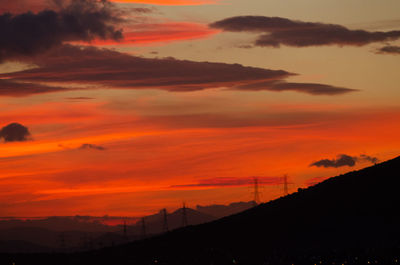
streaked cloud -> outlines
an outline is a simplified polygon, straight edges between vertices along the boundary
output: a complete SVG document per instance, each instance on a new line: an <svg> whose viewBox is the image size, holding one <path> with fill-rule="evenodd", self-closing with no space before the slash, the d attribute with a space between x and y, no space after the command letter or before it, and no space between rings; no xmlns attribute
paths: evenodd
<svg viewBox="0 0 400 265"><path fill-rule="evenodd" d="M7 96L11 96L20 97L33 94L49 93L50 92L65 91L66 89L64 88L52 86L48 86L43 84L34 83L30 82L20 82L15 80L1 79L0 80L0 95Z"/></svg>
<svg viewBox="0 0 400 265"><path fill-rule="evenodd" d="M324 84L310 83L294 83L278 81L273 81L269 82L265 82L248 84L234 87L234 89L240 90L251 91L262 91L262 90L279 92L280 91L293 91L311 94L312 95L337 95L357 91L356 89L345 88L343 87L338 87Z"/></svg>
<svg viewBox="0 0 400 265"><path fill-rule="evenodd" d="M254 177L247 177L243 178L237 177L217 177L215 178L200 179L198 183L186 184L172 185L171 188L195 188L218 187L228 187L247 186L254 185ZM277 185L282 183L282 177L256 177L259 185Z"/></svg>
<svg viewBox="0 0 400 265"><path fill-rule="evenodd" d="M79 47L66 45L34 60L39 67L25 71L3 74L3 78L7 78L9 82L68 83L95 85L110 88L157 88L169 91L195 91L209 88L230 87L242 83L267 80L283 79L293 74L282 70L273 70L251 67L247 67L237 64L201 62L196 62L171 58L157 59L137 57L115 51L90 47Z"/></svg>
<svg viewBox="0 0 400 265"><path fill-rule="evenodd" d="M85 143L81 145L78 149L91 149L98 150L102 151L107 149L106 148L102 146L88 143Z"/></svg>
<svg viewBox="0 0 400 265"><path fill-rule="evenodd" d="M19 86L20 92L14 94L19 95L24 92L28 95L53 91L52 85L57 84L54 90L58 91L60 86L64 86L66 91L73 89L75 84L76 89L107 88L143 89L148 88L177 92L183 92L196 91L214 88L231 88L246 91L268 90L273 91L294 91L308 93L314 95L335 95L355 91L354 89L344 88L321 84L303 83L287 83L284 79L295 74L282 70L274 70L244 66L237 64L202 62L197 62L185 60L179 60L172 58L143 58L111 50L91 47L82 47L66 45L61 47L34 59L34 63L39 67L18 72L2 74L0 78L6 79L9 84L15 86L19 82L44 84L44 89L34 88L31 92L24 88ZM6 90L3 95L13 95L12 90Z"/></svg>

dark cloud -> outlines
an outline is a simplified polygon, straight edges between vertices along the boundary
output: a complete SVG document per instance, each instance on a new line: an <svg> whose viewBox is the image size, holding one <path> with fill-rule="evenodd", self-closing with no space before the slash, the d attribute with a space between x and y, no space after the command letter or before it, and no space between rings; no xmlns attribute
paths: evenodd
<svg viewBox="0 0 400 265"><path fill-rule="evenodd" d="M13 59L23 56L32 56L43 52L53 47L58 46L65 42L72 41L90 41L97 38L102 39L113 39L117 40L122 38L122 32L114 26L122 21L117 12L110 3L106 1L86 0L73 0L67 1L68 5L58 4L58 10L44 10L37 13L28 12L14 15L9 13L0 14L0 60ZM56 3L64 3L61 0Z"/></svg>
<svg viewBox="0 0 400 265"><path fill-rule="evenodd" d="M377 50L377 53L382 54L391 54L400 55L400 46L386 45L388 46L385 46Z"/></svg>
<svg viewBox="0 0 400 265"><path fill-rule="evenodd" d="M97 145L93 144L86 143L82 144L79 148L80 149L91 149L98 150L102 151L107 149L106 148L102 146Z"/></svg>
<svg viewBox="0 0 400 265"><path fill-rule="evenodd" d="M312 83L293 83L277 81L272 81L270 82L266 82L247 84L234 87L233 89L251 91L260 91L264 90L273 91L294 91L316 95L335 95L342 94L350 92L358 91L359 90L341 87L337 87L329 85L324 84Z"/></svg>
<svg viewBox="0 0 400 265"><path fill-rule="evenodd" d="M310 166L323 167L327 168L331 167L336 168L346 166L353 167L357 162L362 161L366 161L374 163L378 162L377 158L373 157L363 154L357 157L358 156L351 156L344 154L339 154L336 159L323 159L312 163Z"/></svg>
<svg viewBox="0 0 400 265"><path fill-rule="evenodd" d="M323 159L315 162L310 165L310 166L325 167L325 168L332 167L336 168L344 166L348 166L351 167L355 165L358 158L354 157L348 155L342 154L340 155L338 155L336 159Z"/></svg>
<svg viewBox="0 0 400 265"><path fill-rule="evenodd" d="M400 31L393 31L383 32L377 31L373 32L362 30L351 30L341 25L310 22L305 22L278 17L250 16L239 16L229 18L210 24L211 27L221 29L226 31L241 32L251 32L262 33L254 43L257 46L265 46L278 47L282 45L301 47L327 45L337 45L342 46L346 45L361 46L376 42L395 40L400 38Z"/></svg>
<svg viewBox="0 0 400 265"><path fill-rule="evenodd" d="M146 13L153 13L155 9L153 8L137 7L135 8L129 8L130 13L131 12L138 13L148 14Z"/></svg>
<svg viewBox="0 0 400 265"><path fill-rule="evenodd" d="M6 142L10 142L27 141L31 135L28 128L18 123L11 123L4 127L0 130L0 139L2 139Z"/></svg>
<svg viewBox="0 0 400 265"><path fill-rule="evenodd" d="M355 91L351 89L335 87L321 84L287 83L283 80L294 74L281 70L273 70L251 67L247 67L237 64L202 62L196 62L185 60L178 60L171 58L144 58L130 55L110 50L91 47L80 47L68 45L63 45L40 56L32 57L30 62L36 64L37 68L12 73L0 74L0 78L5 78L10 82L20 82L45 84L50 83L67 84L69 88L76 84L84 85L88 88L116 88L137 89L152 88L178 92L197 91L212 88L231 88L240 90L255 91L259 90L282 91L290 90L317 95L321 94L332 95ZM52 88L47 87L43 92L50 92Z"/></svg>
<svg viewBox="0 0 400 265"><path fill-rule="evenodd" d="M373 163L378 163L379 161L379 159L375 157L368 156L368 155L363 154L361 155L360 155L359 159L362 160L367 161Z"/></svg>

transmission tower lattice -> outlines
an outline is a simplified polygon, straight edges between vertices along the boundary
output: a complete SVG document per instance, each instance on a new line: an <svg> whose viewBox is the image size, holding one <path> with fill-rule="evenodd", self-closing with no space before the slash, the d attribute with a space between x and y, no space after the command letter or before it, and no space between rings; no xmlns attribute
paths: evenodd
<svg viewBox="0 0 400 265"><path fill-rule="evenodd" d="M182 227L186 227L188 225L187 214L187 210L185 202L183 202L182 213Z"/></svg>
<svg viewBox="0 0 400 265"><path fill-rule="evenodd" d="M283 188L284 196L287 196L289 194L288 189L288 176L286 175L284 175L283 180Z"/></svg>
<svg viewBox="0 0 400 265"><path fill-rule="evenodd" d="M256 178L255 176L253 180L254 182L254 201L256 205L260 204L261 200L260 199L259 184L257 176Z"/></svg>

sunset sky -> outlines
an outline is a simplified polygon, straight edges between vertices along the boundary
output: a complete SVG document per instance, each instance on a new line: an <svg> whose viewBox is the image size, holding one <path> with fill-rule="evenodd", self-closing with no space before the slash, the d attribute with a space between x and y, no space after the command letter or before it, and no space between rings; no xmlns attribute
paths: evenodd
<svg viewBox="0 0 400 265"><path fill-rule="evenodd" d="M400 155L400 0L344 1L324 0L121 0L113 2L89 0L52 1L48 0L0 0L0 186L0 216L105 215L139 216L155 212L162 208L176 209L185 201L189 207L252 200L252 178L257 176L261 184L261 200L267 201L283 195L282 176L288 174L291 192L318 182L328 177L365 167Z"/></svg>

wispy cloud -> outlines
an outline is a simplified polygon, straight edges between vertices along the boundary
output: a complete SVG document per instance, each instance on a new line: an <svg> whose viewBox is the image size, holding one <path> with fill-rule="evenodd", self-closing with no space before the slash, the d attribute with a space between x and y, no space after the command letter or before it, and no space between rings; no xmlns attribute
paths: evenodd
<svg viewBox="0 0 400 265"><path fill-rule="evenodd" d="M376 53L381 54L387 54L400 55L400 46L391 45L387 45L387 46L382 47L377 50Z"/></svg>
<svg viewBox="0 0 400 265"><path fill-rule="evenodd" d="M102 151L107 149L106 148L102 146L88 143L85 143L81 145L78 149L91 149L98 150Z"/></svg>
<svg viewBox="0 0 400 265"><path fill-rule="evenodd" d="M279 81L273 81L256 83L241 85L234 87L233 89L249 91L263 91L261 90L278 92L285 91L293 91L305 93L313 95L336 95L343 94L351 92L358 91L359 90L341 87L338 87L330 85L314 83L296 83L284 82L277 80Z"/></svg>

